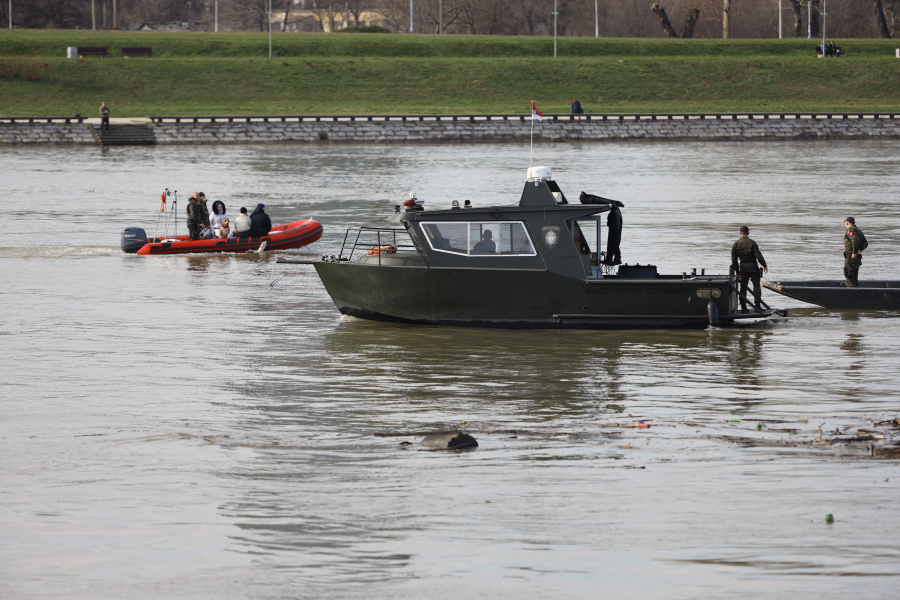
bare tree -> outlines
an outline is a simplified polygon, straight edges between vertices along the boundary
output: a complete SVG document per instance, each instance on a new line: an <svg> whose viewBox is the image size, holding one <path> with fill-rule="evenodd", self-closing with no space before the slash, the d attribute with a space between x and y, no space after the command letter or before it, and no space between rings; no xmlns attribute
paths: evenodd
<svg viewBox="0 0 900 600"><path fill-rule="evenodd" d="M665 10L658 2L651 5L650 10L656 15L663 30L669 38L678 38L678 35L671 25Z"/></svg>
<svg viewBox="0 0 900 600"><path fill-rule="evenodd" d="M690 9L684 25L682 29L682 38L686 39L690 39L693 37L693 33L700 14L700 10L696 8Z"/></svg>
<svg viewBox="0 0 900 600"><path fill-rule="evenodd" d="M882 0L874 0L874 7L877 27L880 37L885 38L890 38L891 34L888 28L887 21L885 17L884 9L882 4Z"/></svg>

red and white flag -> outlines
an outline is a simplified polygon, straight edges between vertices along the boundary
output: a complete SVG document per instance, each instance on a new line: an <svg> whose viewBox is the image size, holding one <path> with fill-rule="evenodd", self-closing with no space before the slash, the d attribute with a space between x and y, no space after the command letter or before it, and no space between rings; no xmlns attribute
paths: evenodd
<svg viewBox="0 0 900 600"><path fill-rule="evenodd" d="M531 105L532 111L532 116L533 120L542 121L543 115L543 113L537 109L533 101Z"/></svg>

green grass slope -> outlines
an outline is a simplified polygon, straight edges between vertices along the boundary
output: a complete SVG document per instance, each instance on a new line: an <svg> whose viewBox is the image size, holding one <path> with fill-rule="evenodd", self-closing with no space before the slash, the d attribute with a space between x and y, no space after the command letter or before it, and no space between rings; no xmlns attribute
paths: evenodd
<svg viewBox="0 0 900 600"><path fill-rule="evenodd" d="M567 112L572 99L578 97L589 112L850 111L900 111L900 60L894 58L890 41L858 40L841 42L850 54L842 59L816 59L807 40L653 40L563 39L558 60L545 55L547 38L314 34L284 34L275 37L281 56L267 61L267 37L262 34L171 34L63 31L17 31L0 35L0 116L97 114L101 99L110 103L114 116L234 114L526 113L532 97L544 112ZM61 59L66 45L107 45L111 48L152 45L155 58Z"/></svg>

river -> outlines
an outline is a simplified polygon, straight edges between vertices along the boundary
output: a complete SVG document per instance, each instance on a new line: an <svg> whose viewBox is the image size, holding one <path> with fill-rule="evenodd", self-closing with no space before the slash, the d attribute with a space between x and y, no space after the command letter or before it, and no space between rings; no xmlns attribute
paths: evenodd
<svg viewBox="0 0 900 600"><path fill-rule="evenodd" d="M900 433L889 421L900 416L900 318L892 312L828 312L765 292L770 305L791 308L791 317L739 328L702 331L518 331L405 326L361 321L339 315L310 266L278 266L284 278L270 291L273 254L145 257L121 253L118 236L126 225L153 230L162 190L179 190L180 213L190 192L200 190L230 210L265 202L275 223L313 216L326 228L321 241L281 256L314 257L337 252L346 226L384 225L393 208L414 190L430 209L468 198L477 206L517 202L529 161L528 145L495 145L323 145L88 148L0 148L4 232L0 237L0 456L0 599L145 598L675 598L895 598L900 570L900 459L871 454L865 443L830 443L839 438L876 430L888 446ZM900 279L899 142L835 142L554 144L536 145L534 164L548 164L568 197L584 191L624 201L623 259L628 263L657 264L662 272L726 271L738 227L747 223L770 264L769 279L841 278L843 219L852 214L870 242L860 277ZM478 438L478 449L454 453L419 451L419 433L459 427Z"/></svg>

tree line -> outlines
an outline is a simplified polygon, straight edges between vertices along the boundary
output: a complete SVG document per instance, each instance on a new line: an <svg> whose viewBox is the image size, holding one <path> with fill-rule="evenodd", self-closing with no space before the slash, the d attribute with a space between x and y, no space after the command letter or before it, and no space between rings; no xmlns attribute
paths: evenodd
<svg viewBox="0 0 900 600"><path fill-rule="evenodd" d="M829 38L900 38L900 0L832 0L824 9L822 0L592 0L557 0L557 32L562 36L643 37L732 38L778 38L780 12L782 37L821 37L823 21ZM351 26L378 25L396 33L412 32L423 34L516 35L544 36L553 34L553 0L414 0L411 21L409 0L272 0L275 16L273 26L276 31L332 31ZM72 28L133 29L145 24L189 22L192 30L214 29L214 0L13 0L12 21L16 27L59 29ZM219 28L223 31L267 31L269 0L219 0ZM8 26L10 15L7 1L0 2L0 22Z"/></svg>

